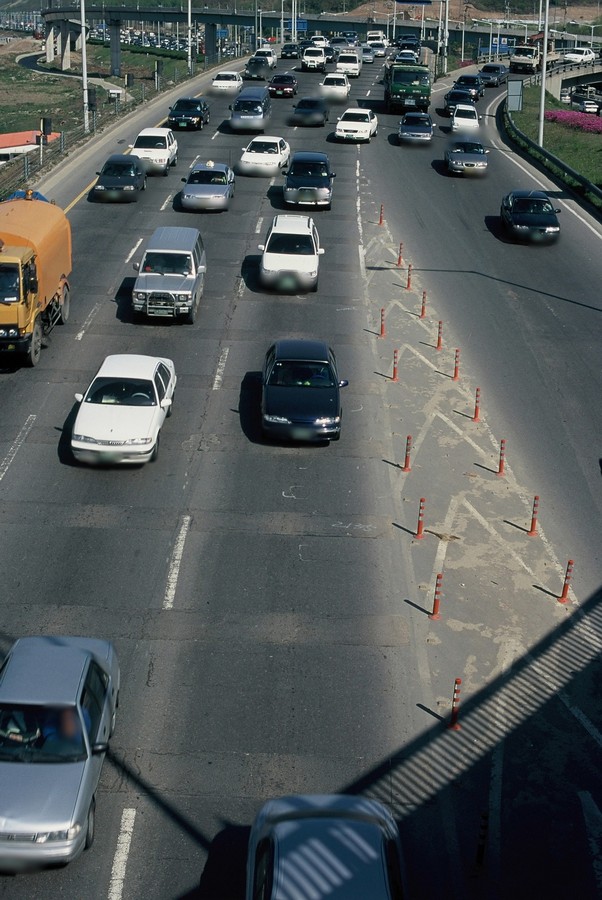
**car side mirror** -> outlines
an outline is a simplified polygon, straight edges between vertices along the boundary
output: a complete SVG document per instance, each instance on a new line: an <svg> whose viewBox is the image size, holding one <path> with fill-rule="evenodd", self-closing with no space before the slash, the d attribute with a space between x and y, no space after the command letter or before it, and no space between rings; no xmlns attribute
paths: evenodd
<svg viewBox="0 0 602 900"><path fill-rule="evenodd" d="M257 245L259 250L263 252L265 250L265 246L264 244L260 244L258 245Z"/></svg>
<svg viewBox="0 0 602 900"><path fill-rule="evenodd" d="M487 148L485 151L485 154L489 154L490 152L489 148L488 150Z"/></svg>
<svg viewBox="0 0 602 900"><path fill-rule="evenodd" d="M139 271L140 269L140 263L138 262L134 262L133 264L133 268L135 271Z"/></svg>
<svg viewBox="0 0 602 900"><path fill-rule="evenodd" d="M83 400L83 394L81 393L75 393L74 396L75 400L79 403L81 403Z"/></svg>
<svg viewBox="0 0 602 900"><path fill-rule="evenodd" d="M558 208L554 210L556 214L558 214L562 212L563 211L559 208Z"/></svg>
<svg viewBox="0 0 602 900"><path fill-rule="evenodd" d="M92 744L91 749L93 755L99 755L107 752L109 748L108 742L99 742Z"/></svg>
<svg viewBox="0 0 602 900"><path fill-rule="evenodd" d="M336 177L336 173L330 173L330 177L332 178Z"/></svg>
<svg viewBox="0 0 602 900"><path fill-rule="evenodd" d="M340 380L338 385L340 388L345 387L349 385L349 381L346 379L342 379L344 380Z"/></svg>
<svg viewBox="0 0 602 900"><path fill-rule="evenodd" d="M128 149L133 149L134 147L134 145L133 144L129 144L128 147Z"/></svg>
<svg viewBox="0 0 602 900"><path fill-rule="evenodd" d="M482 120L483 116L482 118L482 115L479 115L478 117L479 121Z"/></svg>
<svg viewBox="0 0 602 900"><path fill-rule="evenodd" d="M232 109L232 107L231 103L228 107L228 108L231 112Z"/></svg>
<svg viewBox="0 0 602 900"><path fill-rule="evenodd" d="M325 249L323 248L319 248L318 251L318 255L324 255L325 251Z"/></svg>
<svg viewBox="0 0 602 900"><path fill-rule="evenodd" d="M337 122L341 120L341 117L337 117Z"/></svg>
<svg viewBox="0 0 602 900"><path fill-rule="evenodd" d="M168 409L170 408L172 404L172 400L169 398L163 398L160 403L160 407L163 409Z"/></svg>
<svg viewBox="0 0 602 900"><path fill-rule="evenodd" d="M172 111L173 107L171 105L169 108L169 111Z"/></svg>
<svg viewBox="0 0 602 900"><path fill-rule="evenodd" d="M101 172L99 171L97 171L96 174L98 176L100 176Z"/></svg>
<svg viewBox="0 0 602 900"><path fill-rule="evenodd" d="M282 169L282 173L283 175L287 175L288 173L288 169Z"/></svg>
<svg viewBox="0 0 602 900"><path fill-rule="evenodd" d="M185 178L181 178L181 182L186 183L187 179Z"/></svg>

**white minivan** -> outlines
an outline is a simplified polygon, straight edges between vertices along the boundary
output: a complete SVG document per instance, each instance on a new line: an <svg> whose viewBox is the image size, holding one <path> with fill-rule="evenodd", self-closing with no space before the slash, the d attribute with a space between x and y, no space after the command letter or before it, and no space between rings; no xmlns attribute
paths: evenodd
<svg viewBox="0 0 602 900"><path fill-rule="evenodd" d="M362 63L361 54L353 50L349 51L343 51L340 53L336 63L336 72L339 73L345 74L350 77L359 77L362 67Z"/></svg>

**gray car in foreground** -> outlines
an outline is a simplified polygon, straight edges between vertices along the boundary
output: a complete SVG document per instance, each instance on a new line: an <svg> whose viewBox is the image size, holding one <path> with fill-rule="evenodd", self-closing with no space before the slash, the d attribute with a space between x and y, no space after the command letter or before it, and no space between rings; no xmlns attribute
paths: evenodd
<svg viewBox="0 0 602 900"><path fill-rule="evenodd" d="M488 162L487 157L489 151L485 149L481 143L474 141L454 141L446 151L445 158L447 169L450 174L478 175L486 175Z"/></svg>
<svg viewBox="0 0 602 900"><path fill-rule="evenodd" d="M95 796L109 739L114 729L120 679L118 662L112 644L108 641L82 637L39 636L22 638L13 645L0 670L0 870L15 871L68 863L93 844L95 826Z"/></svg>
<svg viewBox="0 0 602 900"><path fill-rule="evenodd" d="M435 126L431 117L428 113L416 112L407 112L403 117L398 126L398 142L402 144L405 143L414 143L423 144L432 142Z"/></svg>

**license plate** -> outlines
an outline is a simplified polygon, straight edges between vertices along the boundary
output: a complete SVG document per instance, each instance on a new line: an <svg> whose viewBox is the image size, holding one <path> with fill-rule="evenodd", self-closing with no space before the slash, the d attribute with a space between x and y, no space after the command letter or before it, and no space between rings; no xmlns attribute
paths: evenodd
<svg viewBox="0 0 602 900"><path fill-rule="evenodd" d="M277 90L276 92L277 96L282 96L284 92L281 90Z"/></svg>
<svg viewBox="0 0 602 900"><path fill-rule="evenodd" d="M285 276L282 280L282 288L287 290L291 290L296 288L297 284L296 279L291 276Z"/></svg>
<svg viewBox="0 0 602 900"><path fill-rule="evenodd" d="M415 106L416 104L416 103L415 99L411 98L408 98L406 101L406 105L411 106Z"/></svg>
<svg viewBox="0 0 602 900"><path fill-rule="evenodd" d="M178 127L183 128L185 128L187 124L188 123L183 122L179 122L178 125Z"/></svg>

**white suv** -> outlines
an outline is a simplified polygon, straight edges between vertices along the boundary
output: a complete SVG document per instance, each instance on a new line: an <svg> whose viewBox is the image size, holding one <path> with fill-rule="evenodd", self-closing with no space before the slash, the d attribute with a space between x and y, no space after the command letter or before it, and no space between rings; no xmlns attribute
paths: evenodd
<svg viewBox="0 0 602 900"><path fill-rule="evenodd" d="M270 227L265 244L258 245L258 249L262 252L259 275L261 284L265 287L275 289L282 292L317 290L318 280L319 258L325 251L320 246L319 236L312 218L302 215L291 215L282 214L275 216Z"/></svg>
<svg viewBox="0 0 602 900"><path fill-rule="evenodd" d="M270 68L277 68L277 56L276 51L272 48L263 48L256 50L254 56L266 60Z"/></svg>
<svg viewBox="0 0 602 900"><path fill-rule="evenodd" d="M177 162L178 148L177 141L172 131L167 128L146 128L139 133L133 145L129 145L132 153L143 161L147 174L161 173L167 177L170 166L175 166Z"/></svg>
<svg viewBox="0 0 602 900"><path fill-rule="evenodd" d="M301 66L303 71L311 70L325 72L326 70L326 55L323 47L313 46L309 47L306 47L303 53Z"/></svg>

